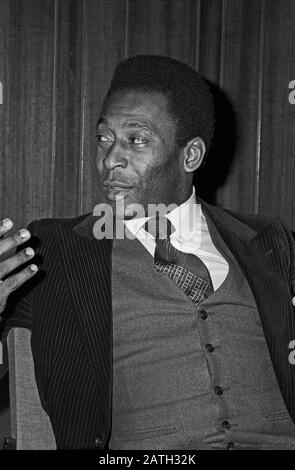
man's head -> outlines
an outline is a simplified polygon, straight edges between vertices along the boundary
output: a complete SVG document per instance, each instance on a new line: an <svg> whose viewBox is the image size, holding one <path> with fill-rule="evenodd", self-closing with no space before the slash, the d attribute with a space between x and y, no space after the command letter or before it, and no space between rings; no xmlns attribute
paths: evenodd
<svg viewBox="0 0 295 470"><path fill-rule="evenodd" d="M185 64L171 58L156 56L137 56L122 61L116 69L104 102L98 125L98 141L97 164L106 202L115 207L115 198L124 198L125 206L135 203L143 205L146 209L148 204L181 204L191 193L193 172L201 165L212 139L214 127L214 113L212 97L208 86L197 72ZM115 216L122 218L122 213Z"/></svg>

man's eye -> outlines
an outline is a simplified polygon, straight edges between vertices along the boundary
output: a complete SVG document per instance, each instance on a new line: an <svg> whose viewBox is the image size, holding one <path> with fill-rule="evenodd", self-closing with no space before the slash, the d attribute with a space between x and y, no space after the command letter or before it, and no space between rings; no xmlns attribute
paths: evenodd
<svg viewBox="0 0 295 470"><path fill-rule="evenodd" d="M106 144L111 143L111 139L108 137L107 136L98 134L97 137L96 135L99 144Z"/></svg>
<svg viewBox="0 0 295 470"><path fill-rule="evenodd" d="M147 142L147 140L141 137L130 137L130 140L132 144L137 145L146 144Z"/></svg>

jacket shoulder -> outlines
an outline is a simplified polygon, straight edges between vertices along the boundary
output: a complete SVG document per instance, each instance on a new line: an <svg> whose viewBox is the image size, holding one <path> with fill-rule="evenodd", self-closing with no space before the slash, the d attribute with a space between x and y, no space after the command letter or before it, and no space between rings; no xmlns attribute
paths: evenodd
<svg viewBox="0 0 295 470"><path fill-rule="evenodd" d="M221 210L229 214L237 219L242 222L250 226L254 229L258 231L262 230L270 225L274 225L278 227L282 226L282 222L279 218L249 213L242 213L227 209L222 208Z"/></svg>
<svg viewBox="0 0 295 470"><path fill-rule="evenodd" d="M85 218L89 216L89 214L84 214L78 217L66 218L46 218L32 221L28 226L28 230L33 234L38 235L49 233L54 231L58 228L69 230L73 229L77 225L82 222Z"/></svg>

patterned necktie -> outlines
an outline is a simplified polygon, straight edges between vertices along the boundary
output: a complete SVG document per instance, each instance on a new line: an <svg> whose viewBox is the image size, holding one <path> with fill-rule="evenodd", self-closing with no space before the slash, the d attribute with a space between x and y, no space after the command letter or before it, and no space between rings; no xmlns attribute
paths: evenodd
<svg viewBox="0 0 295 470"><path fill-rule="evenodd" d="M159 218L151 219L145 224L145 230L155 236L156 248L154 258L154 266L157 271L163 272L168 275L181 290L196 304L207 298L214 291L210 274L207 268L200 258L195 255L188 253L184 253L176 249L171 243L169 238L174 229L168 218Z"/></svg>

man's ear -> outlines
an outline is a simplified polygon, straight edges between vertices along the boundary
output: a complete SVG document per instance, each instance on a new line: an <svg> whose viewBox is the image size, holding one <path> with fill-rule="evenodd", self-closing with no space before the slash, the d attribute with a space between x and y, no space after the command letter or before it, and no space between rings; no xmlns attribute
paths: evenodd
<svg viewBox="0 0 295 470"><path fill-rule="evenodd" d="M206 152L206 147L204 142L201 137L197 137L190 140L186 145L183 150L183 158L184 168L186 172L193 172L198 169L201 165L205 156Z"/></svg>

